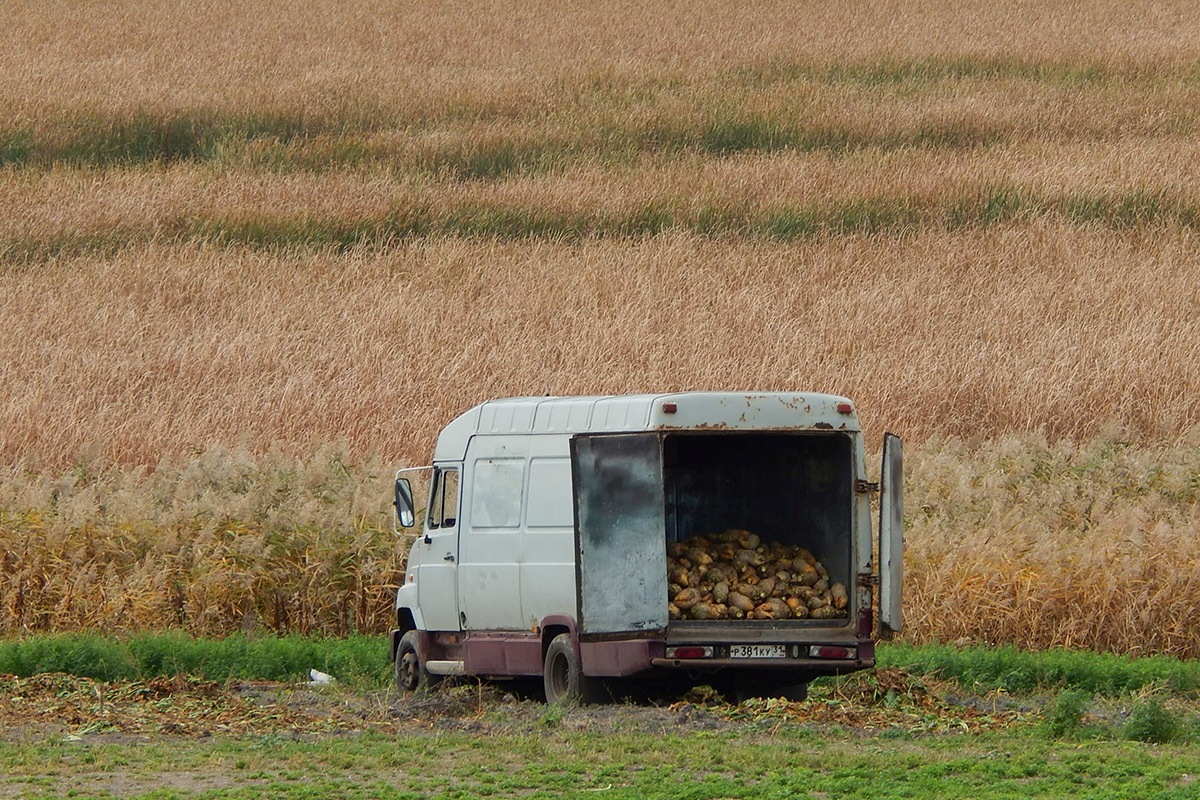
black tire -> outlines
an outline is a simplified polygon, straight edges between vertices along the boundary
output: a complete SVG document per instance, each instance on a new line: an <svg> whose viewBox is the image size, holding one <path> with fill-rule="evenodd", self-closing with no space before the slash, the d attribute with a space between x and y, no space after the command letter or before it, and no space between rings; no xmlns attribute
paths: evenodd
<svg viewBox="0 0 1200 800"><path fill-rule="evenodd" d="M402 637L398 646L394 663L394 673L397 689L406 694L425 694L436 685L438 679L427 671L419 653L418 646L419 637L417 631L408 631Z"/></svg>
<svg viewBox="0 0 1200 800"><path fill-rule="evenodd" d="M808 681L763 682L761 674L733 674L715 687L729 703L736 704L749 699L781 698L791 702L800 702L807 699L808 689Z"/></svg>
<svg viewBox="0 0 1200 800"><path fill-rule="evenodd" d="M574 642L569 634L560 634L551 641L544 660L544 685L546 702L551 705L580 705L596 701L595 681L583 674L581 663Z"/></svg>
<svg viewBox="0 0 1200 800"><path fill-rule="evenodd" d="M808 682L796 682L792 683L779 684L769 687L770 697L780 697L787 701L796 702L801 702L807 700L808 694Z"/></svg>

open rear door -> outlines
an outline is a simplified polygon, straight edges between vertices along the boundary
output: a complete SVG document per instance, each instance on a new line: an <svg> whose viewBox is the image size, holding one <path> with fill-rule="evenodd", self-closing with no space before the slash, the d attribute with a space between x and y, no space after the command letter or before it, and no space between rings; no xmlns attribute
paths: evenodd
<svg viewBox="0 0 1200 800"><path fill-rule="evenodd" d="M576 436L571 442L575 506L579 607L577 625L581 634L610 634L664 630L667 623L666 592L665 511L660 440L655 434Z"/></svg>
<svg viewBox="0 0 1200 800"><path fill-rule="evenodd" d="M902 442L898 436L887 432L884 439L881 474L879 534L880 606L879 610L880 636L886 639L902 630L903 531Z"/></svg>

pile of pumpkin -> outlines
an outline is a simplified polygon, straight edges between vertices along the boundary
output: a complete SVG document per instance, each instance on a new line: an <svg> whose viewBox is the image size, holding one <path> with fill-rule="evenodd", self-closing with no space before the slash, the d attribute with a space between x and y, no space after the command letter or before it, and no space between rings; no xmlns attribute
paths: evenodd
<svg viewBox="0 0 1200 800"><path fill-rule="evenodd" d="M848 598L845 584L831 581L827 569L806 549L775 542L763 543L758 536L745 530L729 529L717 534L694 536L684 541L667 543L668 617L672 620L739 620L834 619L847 617Z"/></svg>

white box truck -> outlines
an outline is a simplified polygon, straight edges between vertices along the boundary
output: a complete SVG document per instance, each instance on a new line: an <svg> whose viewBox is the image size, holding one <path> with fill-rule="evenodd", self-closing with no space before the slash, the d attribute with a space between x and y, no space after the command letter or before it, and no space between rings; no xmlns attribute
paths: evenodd
<svg viewBox="0 0 1200 800"><path fill-rule="evenodd" d="M873 667L875 640L900 630L902 547L901 442L886 433L879 483L868 481L860 420L850 399L823 394L691 392L655 395L511 398L482 403L453 420L439 435L429 472L429 495L396 599L397 626L390 638L397 683L404 691L420 691L448 674L493 678L541 675L548 703L598 701L610 679L710 685L733 697L768 696L803 697L810 679ZM395 505L400 526L418 527L413 491L405 469L396 474ZM750 608L734 608L731 584L752 596ZM871 496L879 493L879 525L872 535ZM705 598L703 615L698 602L681 611L686 599ZM733 556L706 555L696 544ZM779 598L765 598L764 587L772 586Z"/></svg>

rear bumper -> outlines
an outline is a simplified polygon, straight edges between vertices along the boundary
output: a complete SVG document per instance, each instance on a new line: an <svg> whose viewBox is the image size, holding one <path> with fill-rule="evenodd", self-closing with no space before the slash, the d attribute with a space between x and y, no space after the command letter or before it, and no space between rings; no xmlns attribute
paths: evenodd
<svg viewBox="0 0 1200 800"><path fill-rule="evenodd" d="M765 659L700 658L688 659L653 658L650 663L652 667L676 670L701 671L710 671L726 669L801 672L816 674L838 674L874 667L875 659L793 659L789 658Z"/></svg>
<svg viewBox="0 0 1200 800"><path fill-rule="evenodd" d="M701 646L711 654L707 657L680 658L668 655L668 643L661 639L635 639L637 640L580 641L580 653L584 674L601 677L618 677L634 675L652 670L708 671L726 670L804 673L814 675L835 675L873 667L875 663L874 643L870 641L857 641L850 645L857 653L851 658L820 658L810 654L810 648L831 644L826 641L787 644L787 657L771 658L733 658L729 642L706 642Z"/></svg>

